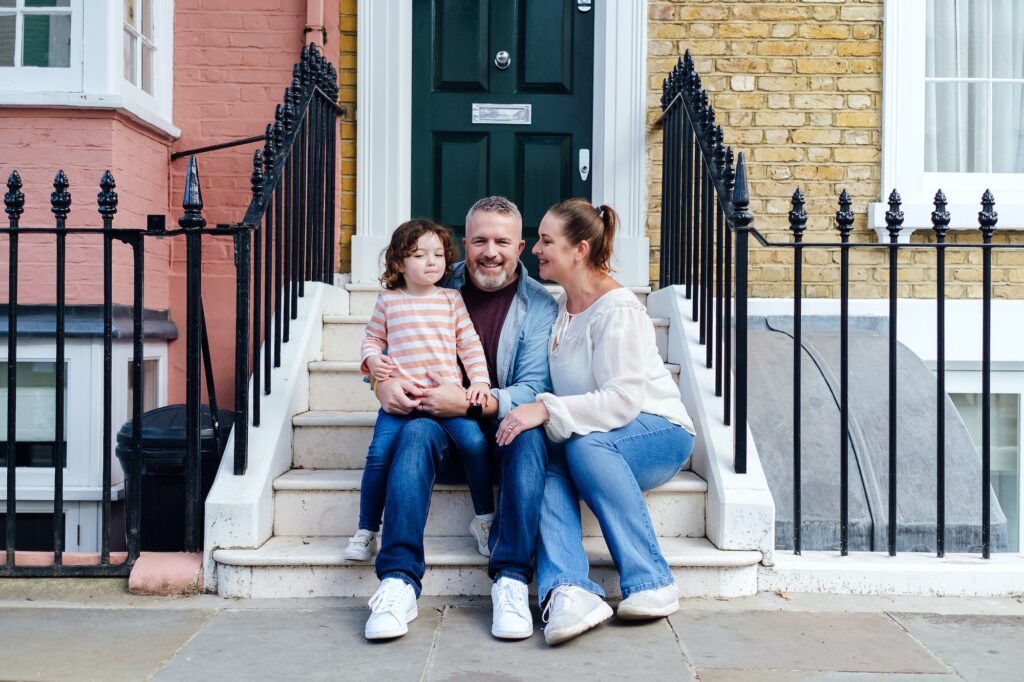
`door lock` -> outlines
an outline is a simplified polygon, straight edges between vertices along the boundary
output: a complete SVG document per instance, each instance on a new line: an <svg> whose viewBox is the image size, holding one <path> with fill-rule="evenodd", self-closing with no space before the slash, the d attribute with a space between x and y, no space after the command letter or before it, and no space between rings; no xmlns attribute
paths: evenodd
<svg viewBox="0 0 1024 682"><path fill-rule="evenodd" d="M588 178L591 169L590 158L590 149L579 149L579 173L582 181L586 182Z"/></svg>
<svg viewBox="0 0 1024 682"><path fill-rule="evenodd" d="M498 69L503 71L509 68L511 61L510 55L507 51L501 50L495 54L494 64Z"/></svg>

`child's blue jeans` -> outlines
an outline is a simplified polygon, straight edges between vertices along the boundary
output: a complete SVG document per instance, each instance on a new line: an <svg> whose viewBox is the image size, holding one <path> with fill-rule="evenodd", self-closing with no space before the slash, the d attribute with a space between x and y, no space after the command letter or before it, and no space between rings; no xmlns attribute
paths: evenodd
<svg viewBox="0 0 1024 682"><path fill-rule="evenodd" d="M394 446L401 431L407 422L413 419L422 419L425 415L416 411L408 415L391 415L380 409L367 455L362 477L359 520L358 528L378 532L380 528L386 494L388 476L394 454ZM433 418L444 430L448 436L450 445L454 445L463 464L475 514L481 515L494 513L492 470L487 442L477 421L466 417Z"/></svg>

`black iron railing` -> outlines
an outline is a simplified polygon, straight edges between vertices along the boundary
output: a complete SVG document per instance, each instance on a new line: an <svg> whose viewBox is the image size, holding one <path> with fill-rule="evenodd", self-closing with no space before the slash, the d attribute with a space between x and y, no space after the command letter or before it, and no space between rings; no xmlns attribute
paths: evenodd
<svg viewBox="0 0 1024 682"><path fill-rule="evenodd" d="M67 227L71 201L68 178L62 170L56 174L50 201L56 224L52 227L29 227L19 224L26 203L18 171L11 172L4 200L9 225L0 231L8 240L7 362L7 399L5 559L0 576L126 576L140 553L143 391L143 346L146 335L145 294L146 238L184 238L186 242L186 450L185 551L199 550L202 536L201 439L203 370L214 424L215 448L220 452L213 370L202 304L202 245L205 238L232 238L236 273L234 376L235 437L233 455L233 473L244 474L247 465L250 375L257 390L252 393L252 425L259 426L260 395L271 393L271 369L281 364L281 345L289 340L289 321L297 318L297 305L306 281L331 282L334 260L336 120L337 72L311 44L293 69L293 81L263 138L264 148L254 153L250 203L241 223L206 227L197 161L190 157L178 230L166 230L162 216L150 216L146 229L113 227L118 204L114 176L104 172L96 205L103 221L100 228ZM65 390L67 237L103 239L103 365L102 484L100 550L90 565L65 565L64 534ZM52 565L42 566L18 562L16 549L18 492L17 439L17 396L19 248L23 239L41 239L55 242L55 431ZM132 255L131 462L126 471L124 559L114 563L111 554L111 457L113 452L113 278L115 241L129 245ZM259 356L261 342L264 346L262 377ZM251 235L255 235L255 250L250 250ZM254 269L250 298L250 268Z"/></svg>
<svg viewBox="0 0 1024 682"><path fill-rule="evenodd" d="M936 192L931 220L934 243L899 242L904 220L899 192L892 190L885 215L888 244L850 242L854 220L849 193L842 191L834 219L839 242L804 242L808 218L800 188L792 194L789 222L792 242L771 241L752 226L743 153L733 171L731 149L723 147L723 134L688 51L665 81L662 100L664 152L662 197L661 286L684 285L685 295L692 300L692 319L701 323L700 342L707 345L706 365L716 369L716 396L723 396L725 421L734 431L736 473L746 472L749 244L751 234L760 246L793 251L793 544L795 553L801 553L801 377L803 277L804 251L812 250L839 251L840 349L839 405L840 553L849 553L850 313L850 250L858 249L888 252L888 394L887 551L895 556L897 532L898 390L897 358L899 250L936 252L936 422L937 434L935 551L940 558L945 552L946 465L945 320L946 251L953 250L981 251L982 303L981 528L981 554L988 559L991 551L991 403L992 255L995 250L1021 250L1024 245L993 243L997 220L994 197L986 190L978 217L980 243L948 243L946 237L950 220L943 191ZM736 344L733 358L729 344Z"/></svg>

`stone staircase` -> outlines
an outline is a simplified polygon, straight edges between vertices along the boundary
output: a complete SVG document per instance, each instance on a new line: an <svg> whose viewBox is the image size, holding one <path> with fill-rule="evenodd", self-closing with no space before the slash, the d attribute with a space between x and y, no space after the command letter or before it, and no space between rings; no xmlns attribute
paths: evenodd
<svg viewBox="0 0 1024 682"><path fill-rule="evenodd" d="M371 564L347 562L341 557L349 535L356 531L362 466L379 404L358 373L359 344L378 290L350 285L350 315L324 315L323 359L309 363L309 410L293 418L292 469L273 480L273 536L258 549L216 549L218 593L227 597L369 596L378 584ZM759 551L720 551L705 538L706 482L685 469L664 485L646 495L660 543L684 596L734 596L756 592ZM485 558L479 555L467 529L474 512L465 485L435 485L426 531L425 549L428 569L422 585L424 595L487 595L490 589ZM591 576L613 595L617 594L617 576L594 517L584 508L584 540L593 568ZM668 319L654 319L660 352L666 358ZM678 378L679 366L667 365ZM643 302L647 292L637 292Z"/></svg>

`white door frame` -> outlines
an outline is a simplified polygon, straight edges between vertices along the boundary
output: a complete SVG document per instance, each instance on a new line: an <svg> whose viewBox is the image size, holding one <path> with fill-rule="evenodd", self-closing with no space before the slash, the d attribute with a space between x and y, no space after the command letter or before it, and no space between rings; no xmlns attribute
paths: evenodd
<svg viewBox="0 0 1024 682"><path fill-rule="evenodd" d="M356 231L352 241L352 281L356 284L375 284L381 270L380 255L395 227L411 217L411 142L412 0L358 0L357 87L357 194ZM646 70L646 3L641 0L607 0L594 3L595 23L594 102L592 165L592 194L594 203L614 206L621 218L614 263L617 276L627 286L649 286L649 241L646 235L646 166L645 143Z"/></svg>

